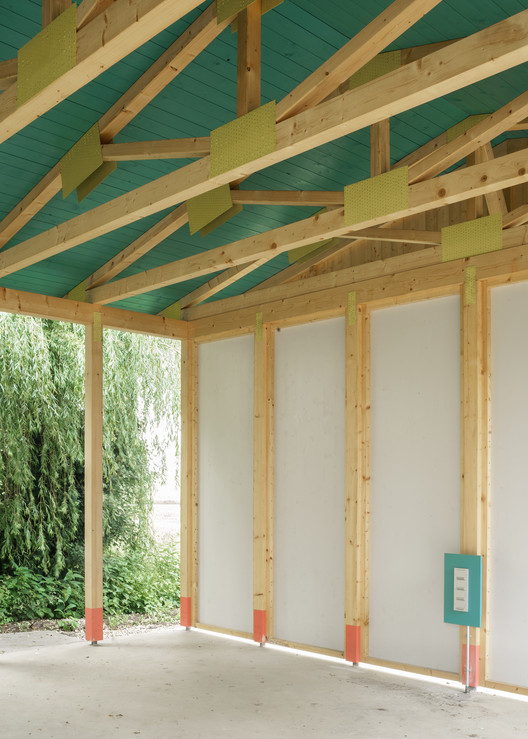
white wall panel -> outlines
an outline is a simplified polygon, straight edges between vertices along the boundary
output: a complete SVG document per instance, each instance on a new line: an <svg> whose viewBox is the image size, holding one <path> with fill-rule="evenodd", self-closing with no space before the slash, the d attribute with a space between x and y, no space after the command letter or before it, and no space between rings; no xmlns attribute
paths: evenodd
<svg viewBox="0 0 528 739"><path fill-rule="evenodd" d="M276 336L275 427L274 634L278 638L295 642L340 650L344 649L344 540L345 470L345 323L343 318L280 330Z"/></svg>
<svg viewBox="0 0 528 739"><path fill-rule="evenodd" d="M253 546L253 385L254 360L253 337L249 336L204 344L199 347L198 393L199 397L198 432L199 549L198 602L199 621L211 625L249 632L253 630L252 550Z"/></svg>
<svg viewBox="0 0 528 739"><path fill-rule="evenodd" d="M528 687L528 536L528 283L492 289L492 440L490 602L490 657L489 676L491 680Z"/></svg>
<svg viewBox="0 0 528 739"><path fill-rule="evenodd" d="M458 627L443 623L443 553L459 551L460 501L460 304L457 296L375 311L371 315L371 490L370 567L370 655L376 658L458 672Z"/></svg>

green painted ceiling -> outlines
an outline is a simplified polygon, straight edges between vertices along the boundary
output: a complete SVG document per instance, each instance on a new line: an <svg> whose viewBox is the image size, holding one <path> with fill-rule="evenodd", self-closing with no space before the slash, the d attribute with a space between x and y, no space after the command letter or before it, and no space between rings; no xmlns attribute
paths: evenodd
<svg viewBox="0 0 528 739"><path fill-rule="evenodd" d="M4 217L69 149L208 5L207 1L189 15L153 39L0 146L0 219ZM390 4L388 0L335 0L323 3L318 0L287 0L262 18L262 102L280 99ZM236 116L236 35L227 29L114 139L119 142L208 135L211 130ZM391 157L394 162L471 114L491 112L526 90L528 68L525 64L391 119ZM249 189L308 189L335 190L369 176L369 131L363 130L252 175L241 187ZM164 211L1 279L2 286L61 297L169 212ZM314 207L249 206L206 238L190 235L186 225L119 275L117 279L312 215ZM387 49L405 48L469 35L527 8L527 0L445 0ZM189 163L188 159L144 162L124 162L80 205L74 193L64 200L60 192L12 240L6 248ZM41 0L0 0L0 60L12 58L18 49L41 29ZM200 278L112 304L143 312L157 313L205 281ZM283 254L217 295L214 299L240 294L289 264Z"/></svg>

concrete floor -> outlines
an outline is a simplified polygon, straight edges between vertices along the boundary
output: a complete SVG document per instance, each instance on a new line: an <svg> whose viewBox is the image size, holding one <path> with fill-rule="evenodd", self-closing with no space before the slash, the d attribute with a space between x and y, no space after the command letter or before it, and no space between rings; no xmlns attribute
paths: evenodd
<svg viewBox="0 0 528 739"><path fill-rule="evenodd" d="M66 635L55 645L48 645L47 637L40 637L28 648L12 650L21 634L0 635L0 735L6 739L25 737L96 739L144 737L150 739L200 739L222 737L241 739L257 737L294 739L298 737L382 739L446 739L466 737L477 739L509 739L528 736L528 703L482 694L465 695L454 687L423 682L253 645L226 640L206 633L173 628L109 639L96 648Z"/></svg>

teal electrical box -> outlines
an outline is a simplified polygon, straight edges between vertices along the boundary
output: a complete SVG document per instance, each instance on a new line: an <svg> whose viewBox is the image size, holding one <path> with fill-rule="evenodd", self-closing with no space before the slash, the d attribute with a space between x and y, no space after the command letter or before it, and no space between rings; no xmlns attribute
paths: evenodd
<svg viewBox="0 0 528 739"><path fill-rule="evenodd" d="M476 627L481 627L482 603L482 557L477 555L451 554L447 553L444 556L444 622L463 626Z"/></svg>

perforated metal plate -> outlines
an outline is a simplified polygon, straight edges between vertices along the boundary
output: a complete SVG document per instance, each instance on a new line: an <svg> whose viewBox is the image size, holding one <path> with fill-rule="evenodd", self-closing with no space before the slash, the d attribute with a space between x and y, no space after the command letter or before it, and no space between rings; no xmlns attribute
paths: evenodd
<svg viewBox="0 0 528 739"><path fill-rule="evenodd" d="M502 249L502 215L497 214L442 228L442 262L450 261L473 256Z"/></svg>
<svg viewBox="0 0 528 739"><path fill-rule="evenodd" d="M84 281L78 285L71 290L66 296L68 299L80 302L86 302L86 281Z"/></svg>
<svg viewBox="0 0 528 739"><path fill-rule="evenodd" d="M228 19L242 11L254 2L254 0L217 0L217 22L220 23Z"/></svg>
<svg viewBox="0 0 528 739"><path fill-rule="evenodd" d="M470 305L475 304L476 300L476 266L470 266L465 269L464 292L464 305Z"/></svg>
<svg viewBox="0 0 528 739"><path fill-rule="evenodd" d="M235 204L221 215L216 218L200 230L201 237L205 237L214 230L234 216L243 210L243 206L240 204Z"/></svg>
<svg viewBox="0 0 528 739"><path fill-rule="evenodd" d="M344 219L345 225L349 226L368 221L375 218L405 210L409 207L408 167L402 167L344 187Z"/></svg>
<svg viewBox="0 0 528 739"><path fill-rule="evenodd" d="M349 78L349 89L356 89L364 84L395 70L401 66L401 50L378 54L356 73Z"/></svg>
<svg viewBox="0 0 528 739"><path fill-rule="evenodd" d="M210 172L211 176L218 175L271 153L276 150L276 124L275 100L264 105L212 131L210 138L211 155Z"/></svg>
<svg viewBox="0 0 528 739"><path fill-rule="evenodd" d="M187 202L187 210L189 221L189 230L192 235L209 224L232 207L233 204L229 185L225 185L190 199Z"/></svg>
<svg viewBox="0 0 528 739"><path fill-rule="evenodd" d="M182 314L181 299L166 308L161 313L162 317L171 318L175 319L180 320Z"/></svg>
<svg viewBox="0 0 528 739"><path fill-rule="evenodd" d="M17 104L19 107L75 66L76 62L76 29L77 5L73 4L20 49L18 53Z"/></svg>
<svg viewBox="0 0 528 739"><path fill-rule="evenodd" d="M349 326L355 325L357 321L357 296L356 291L352 291L348 293L347 308L347 318Z"/></svg>
<svg viewBox="0 0 528 739"><path fill-rule="evenodd" d="M449 143L464 133L482 120L488 117L491 114L475 114L477 115L472 115L455 125L446 131L446 141Z"/></svg>
<svg viewBox="0 0 528 739"><path fill-rule="evenodd" d="M78 202L80 202L88 195L109 175L117 168L117 162L113 161L105 162L100 166L77 187L77 194Z"/></svg>
<svg viewBox="0 0 528 739"><path fill-rule="evenodd" d="M60 169L61 173L63 198L65 198L82 183L96 170L103 164L103 159L100 141L99 127L96 123L72 147L60 160Z"/></svg>

